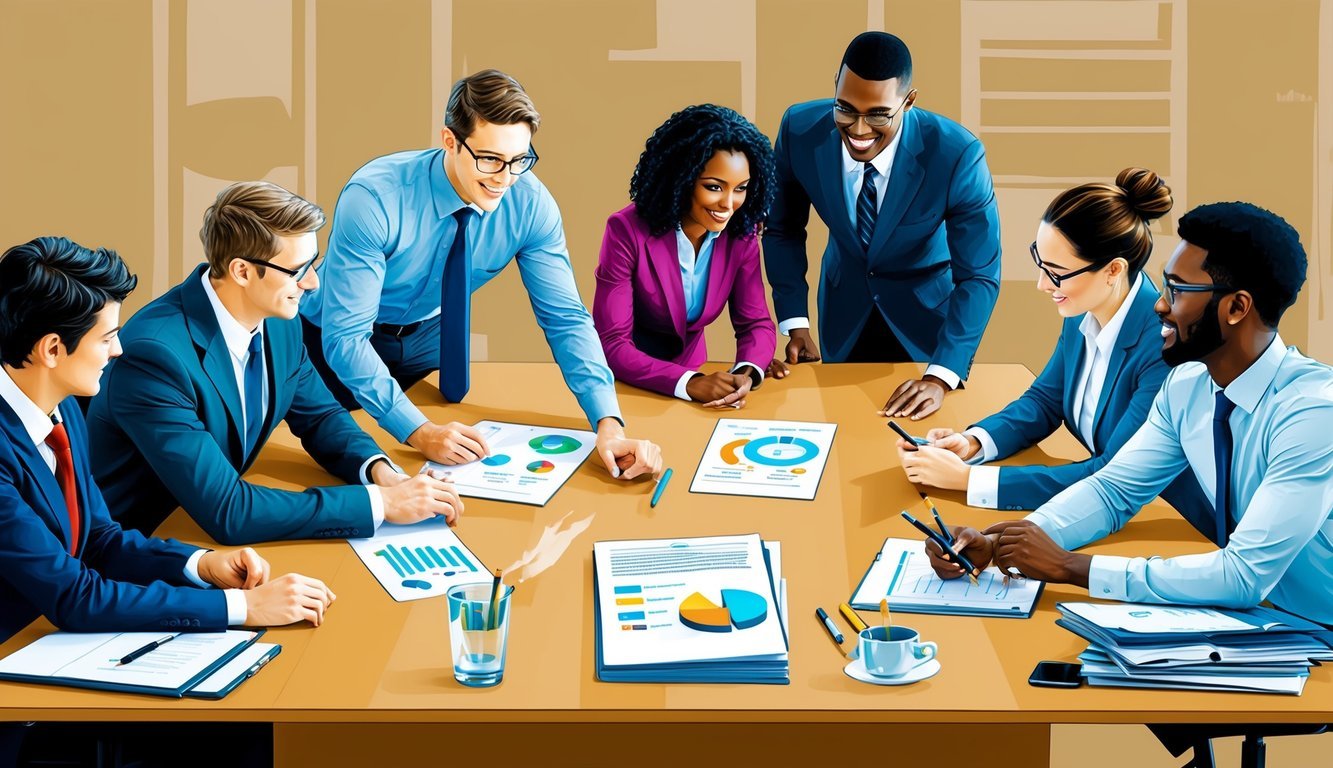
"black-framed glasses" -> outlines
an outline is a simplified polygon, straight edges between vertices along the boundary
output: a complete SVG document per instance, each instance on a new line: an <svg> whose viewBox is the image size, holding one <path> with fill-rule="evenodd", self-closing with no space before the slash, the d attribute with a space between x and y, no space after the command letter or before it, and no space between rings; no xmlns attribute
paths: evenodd
<svg viewBox="0 0 1333 768"><path fill-rule="evenodd" d="M1052 272L1043 262L1039 254L1036 243L1034 240L1030 245L1030 253L1035 265L1050 281L1057 288L1061 287L1061 282L1082 274L1102 268L1111 262L1114 258L1097 262L1067 273L1059 274Z"/></svg>
<svg viewBox="0 0 1333 768"><path fill-rule="evenodd" d="M530 171L539 159L534 148L530 146L528 153L513 160L506 161L499 157L491 155L484 155L478 156L467 144L465 140L460 137L459 142L471 155L478 171L485 174L495 174L500 173L502 169L508 167L510 174L516 176Z"/></svg>
<svg viewBox="0 0 1333 768"><path fill-rule="evenodd" d="M835 122L839 125L845 127L853 125L859 119L863 119L869 127L883 127L889 125L895 117L901 114L905 105L915 92L913 88L904 98L898 109L892 112L859 113L843 107L837 104L833 105L833 114Z"/></svg>
<svg viewBox="0 0 1333 768"><path fill-rule="evenodd" d="M322 255L317 253L313 258L298 267L294 269L288 268L275 264L270 261L261 260L243 256L237 257L244 261L263 267L270 268L287 275L293 277L296 282L300 282L321 259Z"/></svg>
<svg viewBox="0 0 1333 768"><path fill-rule="evenodd" d="M1174 304L1180 293L1197 293L1232 292L1236 289L1229 286L1216 284L1197 284L1180 282L1173 280L1164 273L1162 277L1165 294L1170 305Z"/></svg>

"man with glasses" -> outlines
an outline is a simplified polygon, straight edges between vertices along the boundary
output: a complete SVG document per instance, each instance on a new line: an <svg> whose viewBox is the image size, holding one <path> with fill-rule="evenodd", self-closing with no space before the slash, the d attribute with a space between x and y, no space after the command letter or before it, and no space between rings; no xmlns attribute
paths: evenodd
<svg viewBox="0 0 1333 768"><path fill-rule="evenodd" d="M983 531L956 528L957 543L978 568L991 563L1033 578L1085 587L1093 597L1134 602L1192 604L1248 609L1263 601L1322 624L1333 625L1333 429L1333 369L1286 346L1276 330L1281 316L1294 302L1306 276L1307 260L1296 231L1277 215L1244 202L1205 204L1179 219L1180 244L1166 265L1163 294L1154 307L1162 323L1163 359L1172 367L1143 425L1102 470L1068 488L1023 520L993 525ZM1218 550L1172 558L1092 556L1072 551L1120 529L1176 476L1188 467L1212 502L1210 520L1190 521L1210 535ZM956 578L962 571L927 544L935 568L942 578Z"/></svg>
<svg viewBox="0 0 1333 768"><path fill-rule="evenodd" d="M437 462L457 465L487 456L488 446L476 428L456 422L433 424L404 392L436 369L445 400L460 403L468 391L471 294L516 260L533 310L568 384L597 434L596 452L612 476L628 479L660 470L659 449L649 441L626 439L612 377L590 317L577 292L558 208L544 185L530 172L538 158L530 142L541 118L518 82L497 70L485 70L455 82L447 105L440 149L402 152L371 160L353 175L338 198L321 288L305 297L301 309L309 354L333 393L348 409L364 407L389 434Z"/></svg>
<svg viewBox="0 0 1333 768"><path fill-rule="evenodd" d="M945 393L966 377L998 295L1000 271L999 218L982 144L964 128L941 116L915 108L910 51L898 37L881 32L866 32L856 37L847 48L834 82L835 97L795 105L784 114L775 146L777 193L763 238L766 267L781 332L791 337L784 352L789 365L821 359L810 333L806 238L811 206L830 230L823 257L818 298L824 359L833 362L929 362L923 377L902 382L889 396L881 414L919 419L939 409Z"/></svg>
<svg viewBox="0 0 1333 768"><path fill-rule="evenodd" d="M101 389L89 409L89 440L95 476L113 516L125 527L149 533L179 505L217 542L239 544L283 539L368 537L385 521L404 524L442 515L452 523L464 508L450 485L425 475L403 476L330 394L306 356L297 316L299 297L319 285L316 231L325 223L322 209L278 186L264 182L242 182L225 188L206 212L200 234L207 259L181 283L134 315L120 334L126 351L105 370ZM242 480L275 426L283 420L322 467L351 485L284 491Z"/></svg>

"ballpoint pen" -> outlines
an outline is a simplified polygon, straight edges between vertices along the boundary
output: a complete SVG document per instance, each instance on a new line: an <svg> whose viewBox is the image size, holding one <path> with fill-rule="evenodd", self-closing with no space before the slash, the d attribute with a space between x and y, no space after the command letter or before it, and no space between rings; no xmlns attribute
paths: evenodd
<svg viewBox="0 0 1333 768"><path fill-rule="evenodd" d="M132 651L120 659L117 666L128 664L176 638L176 635L169 635L149 643Z"/></svg>
<svg viewBox="0 0 1333 768"><path fill-rule="evenodd" d="M844 637L838 630L836 626L822 607L817 607L816 611L816 615L830 636L837 644L841 645L844 641Z"/></svg>
<svg viewBox="0 0 1333 768"><path fill-rule="evenodd" d="M913 517L905 510L901 512L902 517L936 543L953 562L963 567L971 579L975 582L978 570L972 562L954 550L951 544L936 532Z"/></svg>
<svg viewBox="0 0 1333 768"><path fill-rule="evenodd" d="M929 509L941 534L951 546L955 541L938 512L932 500L924 492L919 492L919 494Z"/></svg>
<svg viewBox="0 0 1333 768"><path fill-rule="evenodd" d="M667 468L658 480L650 501L650 507L655 507L658 503L664 492L672 476L672 468Z"/></svg>

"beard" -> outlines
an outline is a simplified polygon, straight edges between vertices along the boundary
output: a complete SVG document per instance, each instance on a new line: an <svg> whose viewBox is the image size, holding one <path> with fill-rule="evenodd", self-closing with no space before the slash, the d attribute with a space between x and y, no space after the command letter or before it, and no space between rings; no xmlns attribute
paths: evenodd
<svg viewBox="0 0 1333 768"><path fill-rule="evenodd" d="M1164 347L1161 354L1164 361L1168 366L1173 368L1187 362L1198 361L1222 346L1225 341L1222 335L1220 323L1217 317L1217 308L1221 298L1215 295L1206 308L1201 318L1189 327L1188 339L1182 338L1178 327L1175 343L1168 347Z"/></svg>

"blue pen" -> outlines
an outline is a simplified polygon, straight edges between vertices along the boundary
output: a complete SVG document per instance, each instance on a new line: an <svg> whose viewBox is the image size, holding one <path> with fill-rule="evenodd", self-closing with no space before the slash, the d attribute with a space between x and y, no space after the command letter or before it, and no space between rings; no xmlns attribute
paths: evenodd
<svg viewBox="0 0 1333 768"><path fill-rule="evenodd" d="M924 493L919 494L929 509L941 534L951 546L955 541L938 512L932 500Z"/></svg>
<svg viewBox="0 0 1333 768"><path fill-rule="evenodd" d="M962 566L970 577L975 581L978 570L967 558L956 552L948 542L937 533L913 517L905 510L901 512L902 517L941 547L942 551L950 557L953 562Z"/></svg>
<svg viewBox="0 0 1333 768"><path fill-rule="evenodd" d="M650 502L650 507L655 507L662 496L673 473L671 468L667 468L657 482L656 487L652 495Z"/></svg>
<svg viewBox="0 0 1333 768"><path fill-rule="evenodd" d="M823 624L826 630L833 639L840 645L844 642L844 636L840 633L835 625L822 607L817 607L816 612L817 617Z"/></svg>

